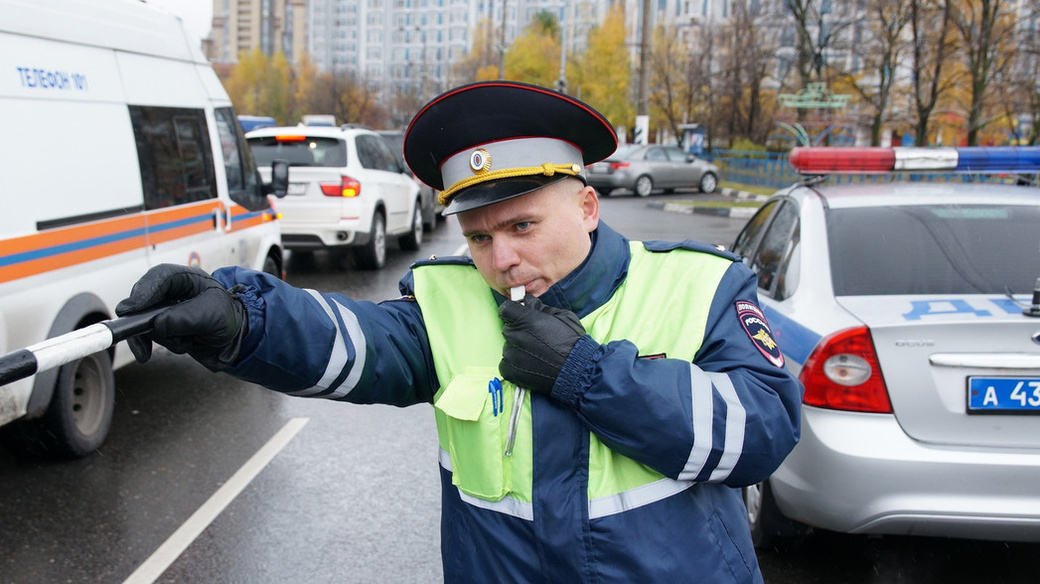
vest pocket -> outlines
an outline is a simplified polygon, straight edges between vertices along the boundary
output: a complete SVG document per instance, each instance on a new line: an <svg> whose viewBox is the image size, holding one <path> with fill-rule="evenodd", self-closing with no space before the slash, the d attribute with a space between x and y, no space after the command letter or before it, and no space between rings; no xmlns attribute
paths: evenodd
<svg viewBox="0 0 1040 584"><path fill-rule="evenodd" d="M512 404L513 386L503 381L502 396L496 396L489 392L489 382L499 375L497 368L469 368L465 372L454 377L434 402L434 407L441 411L445 416L449 452L452 464L452 483L464 493L487 501L498 501L508 493L508 462L503 454L510 413L502 409L503 402L507 401Z"/></svg>

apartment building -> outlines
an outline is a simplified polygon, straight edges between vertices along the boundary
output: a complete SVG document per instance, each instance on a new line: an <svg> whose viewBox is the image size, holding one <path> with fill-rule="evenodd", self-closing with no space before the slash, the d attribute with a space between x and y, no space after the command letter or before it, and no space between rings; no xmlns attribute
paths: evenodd
<svg viewBox="0 0 1040 584"><path fill-rule="evenodd" d="M216 63L235 63L240 53L259 47L266 54L271 55L281 49L291 61L295 61L306 51L307 29L307 0L213 0L213 18L209 42L204 44L209 59Z"/></svg>

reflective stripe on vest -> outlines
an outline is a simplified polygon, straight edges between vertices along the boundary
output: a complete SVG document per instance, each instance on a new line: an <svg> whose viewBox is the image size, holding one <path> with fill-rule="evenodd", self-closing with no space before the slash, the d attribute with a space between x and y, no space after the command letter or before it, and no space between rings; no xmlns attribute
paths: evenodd
<svg viewBox="0 0 1040 584"><path fill-rule="evenodd" d="M422 309L440 386L434 402L443 467L452 472L452 481L468 503L530 520L532 496L532 453L530 407L523 407L512 457L502 456L516 386L504 380L500 407L495 408L497 397L489 391L489 382L497 376L503 341L493 293L473 266L432 264L414 268L415 296ZM722 257L682 249L659 253L647 251L640 242L632 242L628 277L607 302L581 320L588 333L600 343L625 339L637 345L641 356L661 355L691 362L703 340L707 317L716 288L732 261ZM615 514L666 498L689 488L693 482L671 480L646 466L609 449L590 433L589 482L590 518Z"/></svg>

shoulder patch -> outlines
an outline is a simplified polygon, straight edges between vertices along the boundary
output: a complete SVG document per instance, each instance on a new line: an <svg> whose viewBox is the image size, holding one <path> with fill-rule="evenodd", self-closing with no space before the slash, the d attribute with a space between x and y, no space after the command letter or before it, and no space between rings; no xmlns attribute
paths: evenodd
<svg viewBox="0 0 1040 584"><path fill-rule="evenodd" d="M773 338L772 334L764 315L759 307L750 301L739 300L735 302L738 319L751 340L761 353L769 362L778 367L784 367L784 358L777 344Z"/></svg>
<svg viewBox="0 0 1040 584"><path fill-rule="evenodd" d="M688 239L677 242L656 240L646 241L643 242L644 248L651 252L668 252L676 250L685 250L711 254L734 261L738 261L740 257L726 250L725 246L709 244L693 240Z"/></svg>
<svg viewBox="0 0 1040 584"><path fill-rule="evenodd" d="M434 265L464 265L475 266L471 257L463 255L438 257L434 255L425 260L418 260L411 265L412 268Z"/></svg>
<svg viewBox="0 0 1040 584"><path fill-rule="evenodd" d="M402 296L410 296L414 294L415 288L415 281L414 270L421 268L444 266L468 266L475 269L475 265L469 256L445 256L440 258L432 255L429 259L416 261L410 266L410 270L403 276L399 282L398 288Z"/></svg>

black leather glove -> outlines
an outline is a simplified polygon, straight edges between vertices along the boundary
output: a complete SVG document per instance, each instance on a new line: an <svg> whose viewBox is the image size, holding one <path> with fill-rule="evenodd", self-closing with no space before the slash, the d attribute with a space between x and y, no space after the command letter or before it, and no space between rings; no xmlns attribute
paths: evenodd
<svg viewBox="0 0 1040 584"><path fill-rule="evenodd" d="M499 368L503 377L526 389L549 395L568 355L577 341L587 333L573 312L545 305L534 296L527 295L523 304L512 301L503 302L498 311L504 325L503 333L505 344Z"/></svg>
<svg viewBox="0 0 1040 584"><path fill-rule="evenodd" d="M128 339L128 344L136 359L143 363L150 358L152 340L179 354L187 353L212 371L221 371L233 363L238 354L242 340L247 332L248 319L243 303L215 279L199 268L168 264L152 267L133 287L130 295L116 306L116 314L122 316L165 305L171 305L154 319L152 332Z"/></svg>

